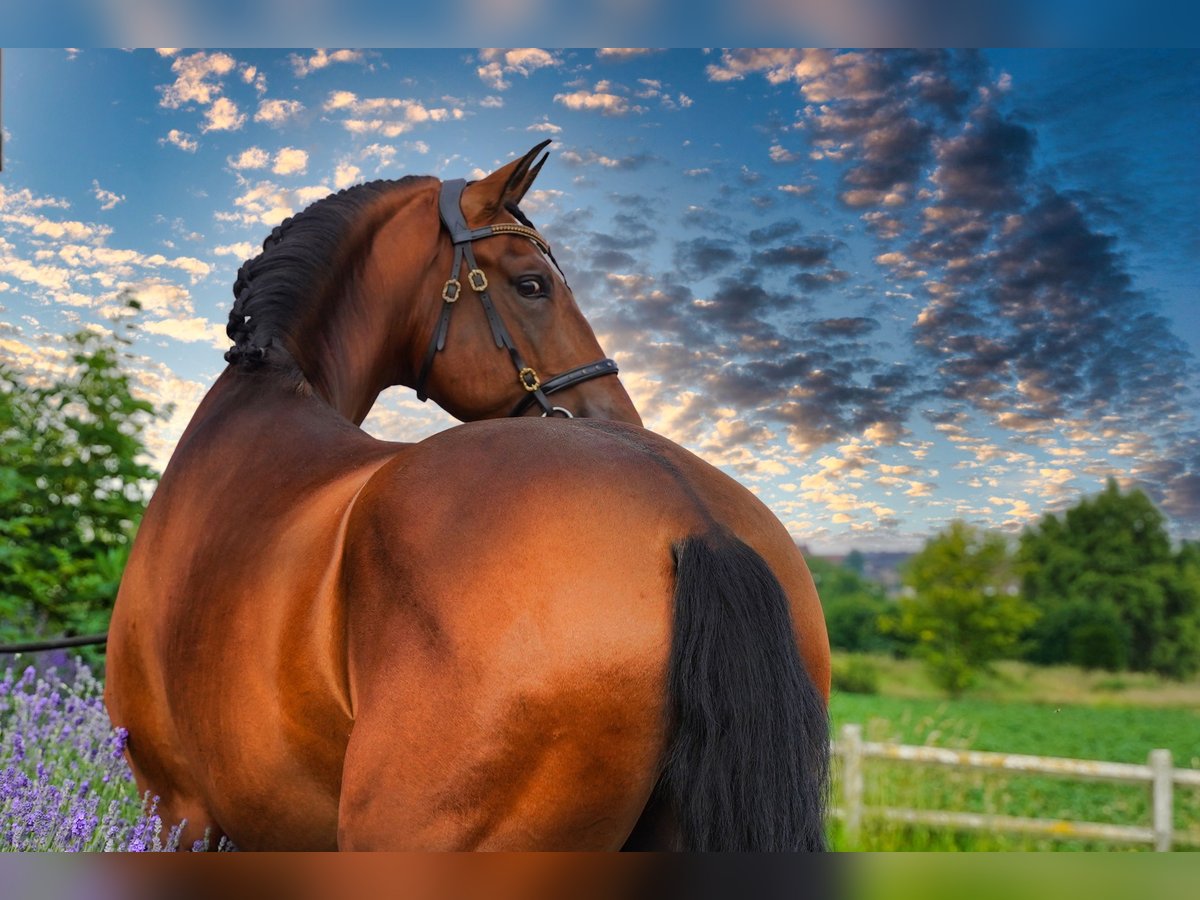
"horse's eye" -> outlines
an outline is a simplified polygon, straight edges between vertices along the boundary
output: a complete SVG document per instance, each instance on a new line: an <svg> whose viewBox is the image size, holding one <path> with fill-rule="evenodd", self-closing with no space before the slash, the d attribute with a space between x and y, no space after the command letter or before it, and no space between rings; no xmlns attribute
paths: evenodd
<svg viewBox="0 0 1200 900"><path fill-rule="evenodd" d="M522 278L516 282L516 289L521 296L532 298L546 294L545 285L541 279L533 276L528 276Z"/></svg>

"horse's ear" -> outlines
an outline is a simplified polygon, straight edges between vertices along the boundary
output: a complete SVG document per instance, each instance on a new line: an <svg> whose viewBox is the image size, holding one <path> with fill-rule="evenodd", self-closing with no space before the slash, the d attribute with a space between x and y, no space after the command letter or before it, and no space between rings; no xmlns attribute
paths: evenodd
<svg viewBox="0 0 1200 900"><path fill-rule="evenodd" d="M479 181L470 183L464 190L461 203L463 212L468 222L478 226L492 221L505 205L519 203L531 186L549 154L534 162L538 155L551 141L547 140L537 145L521 158L512 161Z"/></svg>

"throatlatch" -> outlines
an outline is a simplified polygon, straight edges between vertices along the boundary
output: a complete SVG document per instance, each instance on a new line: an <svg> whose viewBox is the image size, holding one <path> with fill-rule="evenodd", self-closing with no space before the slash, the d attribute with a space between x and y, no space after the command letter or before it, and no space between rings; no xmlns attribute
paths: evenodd
<svg viewBox="0 0 1200 900"><path fill-rule="evenodd" d="M572 418L570 410L550 404L548 395L594 378L619 373L617 363L609 358L580 366L542 381L537 372L525 362L490 297L486 275L478 266L472 248L474 241L501 234L514 234L531 239L556 265L548 243L533 227L515 223L499 223L471 229L461 211L461 196L467 184L464 178L443 182L439 197L440 220L449 233L454 246L454 258L450 275L441 292L442 306L438 322L425 355L416 385L418 398L423 402L428 399L424 388L437 353L445 347L452 308L463 293L459 277L464 261L468 267L467 283L481 301L497 347L507 350L516 370L518 382L527 393L508 415L520 416L535 402L542 408L544 417L559 414Z"/></svg>

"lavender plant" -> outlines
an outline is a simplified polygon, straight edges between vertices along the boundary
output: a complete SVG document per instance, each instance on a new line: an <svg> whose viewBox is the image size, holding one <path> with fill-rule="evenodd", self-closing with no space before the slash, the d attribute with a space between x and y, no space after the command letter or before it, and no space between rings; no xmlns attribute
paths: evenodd
<svg viewBox="0 0 1200 900"><path fill-rule="evenodd" d="M85 664L74 661L65 680L57 668L40 673L30 665L18 677L10 667L0 681L0 851L153 851L178 849L183 822L166 829L156 810L157 798L139 795L123 753L128 736L124 728L112 728L102 698L103 687ZM207 841L198 841L192 850L207 849Z"/></svg>

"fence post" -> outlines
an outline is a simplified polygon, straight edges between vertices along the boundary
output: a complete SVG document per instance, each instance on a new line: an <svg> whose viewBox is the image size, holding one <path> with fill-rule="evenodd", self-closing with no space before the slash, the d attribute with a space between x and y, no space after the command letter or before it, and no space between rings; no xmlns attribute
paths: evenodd
<svg viewBox="0 0 1200 900"><path fill-rule="evenodd" d="M1154 749L1149 752L1148 764L1152 772L1151 782L1152 798L1152 826L1154 834L1154 850L1161 852L1170 851L1173 837L1173 764L1171 751L1166 749Z"/></svg>
<svg viewBox="0 0 1200 900"><path fill-rule="evenodd" d="M856 849L860 838L863 810L862 725L849 723L842 726L839 747L842 757L842 770L844 821L847 844L850 849Z"/></svg>

